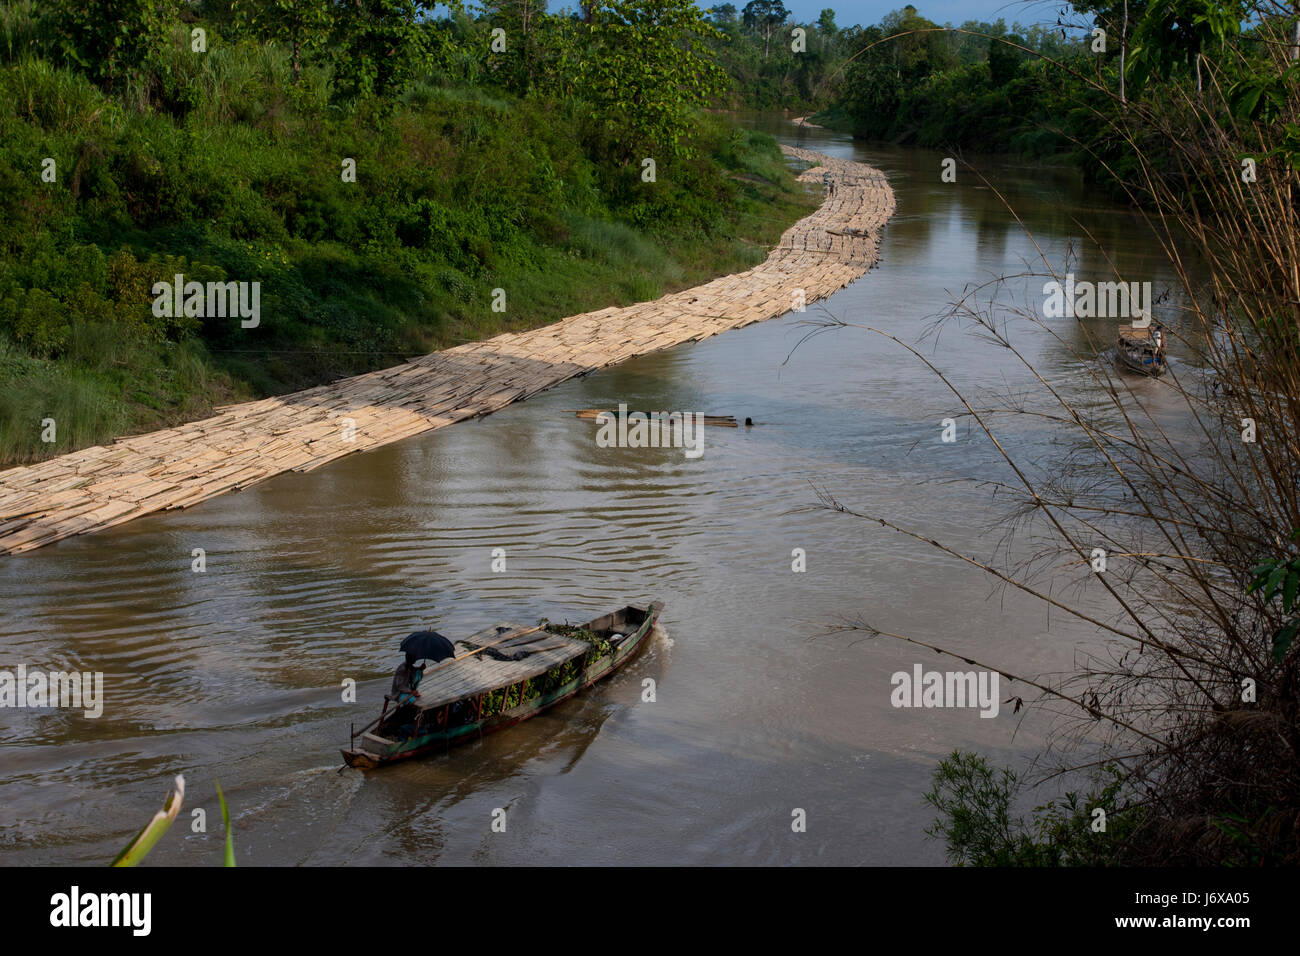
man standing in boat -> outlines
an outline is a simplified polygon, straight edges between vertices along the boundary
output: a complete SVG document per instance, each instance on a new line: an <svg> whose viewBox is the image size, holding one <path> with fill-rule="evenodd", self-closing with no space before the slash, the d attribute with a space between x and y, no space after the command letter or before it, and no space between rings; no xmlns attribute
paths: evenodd
<svg viewBox="0 0 1300 956"><path fill-rule="evenodd" d="M398 666L395 672L390 696L395 701L400 701L404 695L408 694L413 698L419 698L420 694L416 688L423 673L424 665L416 666L416 658L412 653L408 652L403 663Z"/></svg>
<svg viewBox="0 0 1300 956"><path fill-rule="evenodd" d="M395 673L390 698L400 703L406 694L408 702L421 696L416 688L423 675L424 665L416 666L416 660L444 661L455 656L455 649L452 642L436 631L425 630L412 633L401 643L401 649L405 654L405 662L397 667Z"/></svg>

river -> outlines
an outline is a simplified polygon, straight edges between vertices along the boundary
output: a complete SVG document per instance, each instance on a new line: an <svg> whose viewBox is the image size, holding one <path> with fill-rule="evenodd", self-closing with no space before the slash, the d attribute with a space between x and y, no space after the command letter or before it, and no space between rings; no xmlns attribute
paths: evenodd
<svg viewBox="0 0 1300 956"><path fill-rule="evenodd" d="M186 812L149 862L218 866L222 836L212 780L218 777L230 802L241 864L943 864L943 847L922 833L934 816L921 800L939 758L971 747L1016 768L1041 750L1049 720L1004 706L993 720L972 709L895 709L890 674L953 664L895 642L827 632L827 625L857 617L1027 674L1065 670L1096 632L922 543L858 518L816 509L817 489L985 559L996 553L1006 515L987 489L948 478L1007 478L991 444L961 422L955 443L940 442L940 421L962 410L945 385L891 341L851 327L804 339L818 307L579 378L503 411L244 491L18 556L0 557L0 666L105 672L105 714L95 721L67 711L0 710L0 863L103 864L160 805L172 774L187 776ZM610 681L528 723L441 756L372 773L337 772L350 723L365 724L389 682L400 637L427 624L456 637L498 621L582 620L618 605L663 600L663 626L639 657ZM823 303L830 314L916 342L959 388L1012 390L1029 381L1010 355L953 329L923 340L924 329L964 286L1032 266L1036 249L993 191L962 166L955 184L940 181L940 153L856 144L845 136L764 116L745 118L794 144L866 162L886 172L899 202L875 271ZM1078 274L1111 279L1105 259L1086 248L1091 232L1126 275L1174 284L1136 217L1052 168L981 160L981 168L1058 265L1073 243ZM754 428L708 428L701 458L676 449L598 448L595 427L564 409L628 406L752 417ZM1050 381L1083 400L1090 385L1068 348L1048 335L1028 335L1018 343ZM1012 423L1002 435L1013 453L1041 463L1061 453L1046 427ZM1040 278L1012 285L1031 307L1042 300ZM192 832L190 809L205 808L208 832ZM1082 347L1073 319L1060 319L1061 336ZM344 679L358 681L358 703L341 701ZM205 549L206 572L191 570L194 548ZM506 832L493 831L494 810L506 809ZM495 548L505 549L506 570L492 571ZM806 812L806 832L791 828L796 809ZM806 572L791 570L796 548L806 556Z"/></svg>

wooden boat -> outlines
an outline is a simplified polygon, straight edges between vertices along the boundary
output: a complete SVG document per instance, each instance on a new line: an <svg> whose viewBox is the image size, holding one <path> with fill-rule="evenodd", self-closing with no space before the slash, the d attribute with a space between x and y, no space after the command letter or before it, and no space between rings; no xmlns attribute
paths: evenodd
<svg viewBox="0 0 1300 956"><path fill-rule="evenodd" d="M1167 370L1164 335L1159 325L1145 327L1120 327L1116 352L1116 360L1122 367L1138 373L1154 377L1164 374Z"/></svg>
<svg viewBox="0 0 1300 956"><path fill-rule="evenodd" d="M346 764L357 769L374 769L401 760L441 751L535 716L618 670L644 645L664 606L654 601L647 607L631 605L574 627L544 623L536 627L523 628L503 622L457 642L457 657L428 667L416 687L417 697L405 693L396 701L387 695L379 718L360 732L353 731L350 746L340 751Z"/></svg>

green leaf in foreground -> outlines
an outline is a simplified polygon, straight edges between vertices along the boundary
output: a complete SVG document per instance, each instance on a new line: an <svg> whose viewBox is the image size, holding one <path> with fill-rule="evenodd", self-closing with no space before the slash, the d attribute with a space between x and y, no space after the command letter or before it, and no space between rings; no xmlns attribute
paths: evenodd
<svg viewBox="0 0 1300 956"><path fill-rule="evenodd" d="M134 866L144 859L153 847L170 826L179 812L184 797L184 779L182 775L176 775L174 782L174 790L169 792L163 807L153 818L135 837L110 865L116 867Z"/></svg>
<svg viewBox="0 0 1300 956"><path fill-rule="evenodd" d="M1276 662L1281 663L1300 629L1300 619L1293 619L1275 632L1273 636L1273 655Z"/></svg>
<svg viewBox="0 0 1300 956"><path fill-rule="evenodd" d="M214 777L217 793L222 813L226 837L224 853L224 867L236 867L233 843L233 835L227 805L219 783Z"/></svg>

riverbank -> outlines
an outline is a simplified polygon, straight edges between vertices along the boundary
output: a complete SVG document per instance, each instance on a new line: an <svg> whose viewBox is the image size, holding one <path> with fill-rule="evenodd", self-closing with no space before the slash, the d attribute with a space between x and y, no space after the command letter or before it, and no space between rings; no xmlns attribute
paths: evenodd
<svg viewBox="0 0 1300 956"><path fill-rule="evenodd" d="M783 146L792 158L816 164L797 177L804 183L831 182L828 198L815 212L789 228L760 266L649 302L579 314L549 326L443 350L405 364L280 397L236 405L209 419L92 448L0 473L0 553L25 552L73 535L95 531L164 509L181 508L289 471L308 471L340 457L488 413L572 377L643 354L783 315L802 301L811 304L864 275L877 261L881 228L894 212L894 196L882 173L866 165Z"/></svg>
<svg viewBox="0 0 1300 956"><path fill-rule="evenodd" d="M210 417L214 407L298 391L497 334L535 328L574 314L648 300L757 265L786 228L813 209L814 200L791 176L773 139L737 131L725 117L692 116L676 151L646 151L657 160L653 173L613 152L609 134L573 99L430 79L402 94L342 107L332 99L328 70L312 68L295 84L280 51L249 42L223 45L196 78L184 106L133 103L74 70L0 49L0 288L0 468L34 462L116 439ZM181 273L186 282L231 283L259 291L260 320L244 323L222 308L155 314L153 285ZM220 71L215 88L204 69Z"/></svg>

